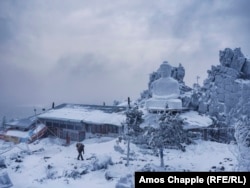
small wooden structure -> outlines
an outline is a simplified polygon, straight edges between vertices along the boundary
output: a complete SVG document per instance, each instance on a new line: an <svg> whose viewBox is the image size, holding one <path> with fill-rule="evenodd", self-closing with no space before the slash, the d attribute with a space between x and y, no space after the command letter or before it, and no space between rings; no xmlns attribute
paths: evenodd
<svg viewBox="0 0 250 188"><path fill-rule="evenodd" d="M222 127L218 128L212 127L207 127L193 128L186 130L191 133L192 133L192 136L196 138L201 139L208 141L214 141L224 143L230 143L230 141L235 140L234 135L234 131L235 131L234 127L230 127L230 126L228 127Z"/></svg>
<svg viewBox="0 0 250 188"><path fill-rule="evenodd" d="M43 124L37 124L36 126L31 129L27 131L20 130L16 129L8 129L3 132L0 132L0 139L7 141L12 142L16 144L21 143L31 143L38 139L39 139L45 135L47 131L47 127Z"/></svg>
<svg viewBox="0 0 250 188"><path fill-rule="evenodd" d="M27 118L25 118L17 119L9 121L4 123L4 126L8 129L14 129L19 130L26 131L33 128L33 126L34 128L37 122L37 120L36 116L31 116Z"/></svg>

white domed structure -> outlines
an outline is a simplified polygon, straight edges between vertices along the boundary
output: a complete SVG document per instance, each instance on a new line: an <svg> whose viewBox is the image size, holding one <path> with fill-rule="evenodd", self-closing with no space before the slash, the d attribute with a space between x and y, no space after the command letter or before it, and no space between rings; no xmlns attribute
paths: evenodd
<svg viewBox="0 0 250 188"><path fill-rule="evenodd" d="M159 66L161 67L157 70L161 75L161 77L153 82L150 89L152 93L152 98L146 101L146 108L149 110L157 110L176 109L182 109L182 102L179 98L180 94L179 85L178 81L172 78L171 76L171 72L172 68L171 65L169 65L167 61L165 61Z"/></svg>

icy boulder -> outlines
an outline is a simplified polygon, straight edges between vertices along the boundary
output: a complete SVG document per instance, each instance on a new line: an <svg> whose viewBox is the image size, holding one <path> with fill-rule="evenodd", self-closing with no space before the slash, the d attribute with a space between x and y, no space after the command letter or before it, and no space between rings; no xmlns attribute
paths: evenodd
<svg viewBox="0 0 250 188"><path fill-rule="evenodd" d="M243 75L244 78L249 79L250 79L250 60L246 59L245 58L245 62L242 69Z"/></svg>
<svg viewBox="0 0 250 188"><path fill-rule="evenodd" d="M99 156L94 156L93 159L93 164L92 162L93 168L92 166L92 171L94 171L102 169L107 169L109 165L113 165L112 159L111 156L107 155L97 155Z"/></svg>
<svg viewBox="0 0 250 188"><path fill-rule="evenodd" d="M11 181L7 172L1 172L0 175L0 187L3 188L9 188L13 186L12 182Z"/></svg>
<svg viewBox="0 0 250 188"><path fill-rule="evenodd" d="M233 50L229 48L227 48L223 51L220 51L219 55L220 57L220 62L222 66L224 66L232 68L239 72L241 72L246 59L241 51L240 47Z"/></svg>
<svg viewBox="0 0 250 188"><path fill-rule="evenodd" d="M134 188L134 177L130 174L129 174L125 176L120 178L117 183L115 187L116 188Z"/></svg>
<svg viewBox="0 0 250 188"><path fill-rule="evenodd" d="M172 70L171 77L172 77L179 82L182 83L185 75L185 70L183 66L182 67L182 63L181 65L180 63L178 67L173 67Z"/></svg>

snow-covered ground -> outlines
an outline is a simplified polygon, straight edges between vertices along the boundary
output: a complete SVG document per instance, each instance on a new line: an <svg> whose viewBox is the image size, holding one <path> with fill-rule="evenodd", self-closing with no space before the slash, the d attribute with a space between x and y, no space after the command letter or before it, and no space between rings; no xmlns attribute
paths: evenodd
<svg viewBox="0 0 250 188"><path fill-rule="evenodd" d="M164 160L165 168L161 170L159 157L155 155L153 151L149 149L143 149L131 143L131 160L128 166L126 166L126 151L127 145L125 141L119 142L117 138L106 137L87 139L81 142L85 144L85 152L83 161L77 160L77 154L75 142L71 142L69 146L65 146L65 140L50 137L52 138L45 138L28 145L23 143L16 145L0 140L0 149L1 157L5 164L6 168L2 167L0 171L2 174L7 172L14 188L39 188L43 187L50 188L58 187L62 188L67 187L73 187L110 188L115 187L120 178L125 177L130 174L132 182L134 172L152 168L160 170L173 171L234 171L237 163L235 155L235 146L208 141L196 140L196 144L188 145L185 153L179 150L169 149L164 149Z"/></svg>

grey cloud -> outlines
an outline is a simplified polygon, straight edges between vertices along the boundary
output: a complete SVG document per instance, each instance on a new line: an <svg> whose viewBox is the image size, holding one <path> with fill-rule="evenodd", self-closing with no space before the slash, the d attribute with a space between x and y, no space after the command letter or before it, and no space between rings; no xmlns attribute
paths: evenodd
<svg viewBox="0 0 250 188"><path fill-rule="evenodd" d="M2 62L1 64L0 75L0 89L1 87L0 104L10 103L9 104L11 105L12 103L12 105L16 103L23 104L28 104L33 103L37 100L39 100L40 82L35 76L34 73L28 71L19 67L14 66L11 64Z"/></svg>
<svg viewBox="0 0 250 188"><path fill-rule="evenodd" d="M63 71L64 70L68 71L69 76L70 75L79 76L89 74L97 74L98 71L101 74L106 71L105 70L106 66L107 68L108 62L105 57L100 56L99 58L96 54L90 53L86 53L88 54L76 54L64 56L59 59L56 67L56 71L61 70Z"/></svg>
<svg viewBox="0 0 250 188"><path fill-rule="evenodd" d="M167 3L165 4L166 10L162 9L156 10L149 20L149 28L153 35L155 32L157 36L162 36L163 38L169 35L173 37L178 38L185 39L191 35L194 35L201 32L205 35L210 32L227 32L231 33L226 29L232 29L227 25L232 24L231 27L235 27L235 30L238 31L238 27L242 27L243 30L247 30L249 27L249 20L250 12L247 7L249 7L249 1L227 1L227 3L224 1L201 1L193 0L195 1L182 2L179 7L177 7L174 14L170 11Z"/></svg>
<svg viewBox="0 0 250 188"><path fill-rule="evenodd" d="M0 94L0 100L11 101L26 103L30 101L42 103L51 101L92 103L122 98L139 96L140 92L146 88L149 73L156 70L162 61L166 60L176 67L180 62L186 69L185 82L190 85L196 81L195 76L199 75L202 79L206 77L206 72L213 64L218 64L218 51L228 47L241 47L244 54L249 53L250 46L249 42L249 1L245 0L237 1L203 0L178 1L174 0L163 1L142 0L128 1L92 0L76 0L72 1L62 0L21 1L15 0L6 1L2 0L0 4L0 86L5 89ZM21 91L17 93L17 89Z"/></svg>
<svg viewBox="0 0 250 188"><path fill-rule="evenodd" d="M1 18L0 16L0 45L2 45L6 43L8 41L13 37L13 31L12 26L10 21L5 18Z"/></svg>
<svg viewBox="0 0 250 188"><path fill-rule="evenodd" d="M201 1L198 3L193 3L192 1L188 1L190 2L185 6L182 5L182 3L174 10L174 14L171 9L172 7L167 3L163 4L164 8L160 7L155 11L153 13L149 19L149 30L154 37L158 37L163 38L167 36L177 37L184 38L189 35L190 32L193 28L193 26L195 19L196 14L199 7Z"/></svg>
<svg viewBox="0 0 250 188"><path fill-rule="evenodd" d="M89 53L76 53L72 54L64 55L58 59L56 66L49 72L45 79L47 80L47 88L50 93L50 97L52 96L58 100L63 101L80 101L83 103L97 103L101 104L104 100L107 104L111 104L114 99L121 99L128 95L129 91L127 89L128 84L132 84L130 83L130 79L131 73L127 67L126 63L120 63L113 62L107 57L99 54Z"/></svg>

